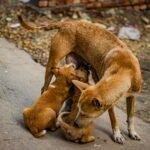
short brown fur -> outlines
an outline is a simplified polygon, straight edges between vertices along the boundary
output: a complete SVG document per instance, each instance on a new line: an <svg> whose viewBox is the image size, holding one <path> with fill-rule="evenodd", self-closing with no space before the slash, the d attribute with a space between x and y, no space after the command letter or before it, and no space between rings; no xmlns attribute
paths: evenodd
<svg viewBox="0 0 150 150"><path fill-rule="evenodd" d="M123 143L123 139L118 126L117 120L115 114L111 109L113 109L113 105L120 100L123 96L127 97L131 95L136 92L140 92L142 79L141 74L139 63L137 59L125 44L113 34L108 31L97 26L91 23L87 23L79 21L66 21L62 23L58 22L54 26L52 25L47 26L47 28L52 29L53 27L59 29L57 33L52 40L49 58L47 65L45 76L45 82L42 91L46 90L52 78L53 73L51 71L52 68L57 66L58 62L65 56L71 52L78 54L80 56L90 64L91 64L96 75L94 79L97 83L93 86L86 86L86 88L83 88L79 101L78 105L79 109L79 116L77 120L78 124L84 125L84 121L79 119L81 114L87 115L89 117L94 118L99 116L105 111L110 109L109 113L114 113L110 117L113 129L114 140L119 143ZM129 115L134 113L128 112L128 120L129 128L132 128L132 132L128 132L134 140L140 139L138 135L135 131L133 127L133 118ZM80 82L76 82L73 83L81 89L82 83ZM129 101L126 107L131 107ZM132 101L131 105L135 104ZM134 109L128 109L132 111ZM131 98L127 100L132 100ZM42 29L46 29L45 27Z"/></svg>

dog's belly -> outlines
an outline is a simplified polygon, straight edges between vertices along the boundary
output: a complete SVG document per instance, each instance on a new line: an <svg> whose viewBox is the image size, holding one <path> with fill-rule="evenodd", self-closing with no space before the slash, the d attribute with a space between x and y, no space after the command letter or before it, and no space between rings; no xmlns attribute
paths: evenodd
<svg viewBox="0 0 150 150"><path fill-rule="evenodd" d="M95 69L97 74L99 77L100 78L101 78L104 72L104 63L105 53L102 53L102 51L100 51L97 49L94 50L88 47L88 49L85 45L85 47L76 47L73 51L74 53L82 57L83 59L84 60L89 64ZM84 50L87 49L87 51Z"/></svg>

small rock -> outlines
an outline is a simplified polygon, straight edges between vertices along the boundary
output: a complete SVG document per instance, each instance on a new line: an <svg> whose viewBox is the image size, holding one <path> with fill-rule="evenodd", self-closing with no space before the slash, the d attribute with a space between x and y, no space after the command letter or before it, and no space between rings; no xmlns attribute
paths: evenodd
<svg viewBox="0 0 150 150"><path fill-rule="evenodd" d="M94 148L100 148L102 146L99 144L94 144Z"/></svg>
<svg viewBox="0 0 150 150"><path fill-rule="evenodd" d="M43 13L44 14L50 19L52 19L52 15L51 10L47 10L43 11Z"/></svg>
<svg viewBox="0 0 150 150"><path fill-rule="evenodd" d="M149 19L145 17L143 17L141 18L144 23L148 24L149 23Z"/></svg>
<svg viewBox="0 0 150 150"><path fill-rule="evenodd" d="M107 143L107 140L106 139L102 140L106 143Z"/></svg>
<svg viewBox="0 0 150 150"><path fill-rule="evenodd" d="M116 15L116 13L114 9L110 9L108 10L107 10L106 14L109 15Z"/></svg>
<svg viewBox="0 0 150 150"><path fill-rule="evenodd" d="M150 29L150 25L146 25L145 27L146 29Z"/></svg>
<svg viewBox="0 0 150 150"><path fill-rule="evenodd" d="M92 19L87 15L87 14L80 11L78 13L81 19L90 20Z"/></svg>
<svg viewBox="0 0 150 150"><path fill-rule="evenodd" d="M22 1L24 3L26 3L30 1L31 0L19 0Z"/></svg>
<svg viewBox="0 0 150 150"><path fill-rule="evenodd" d="M7 17L6 20L7 22L11 22L12 20L12 18L11 17Z"/></svg>

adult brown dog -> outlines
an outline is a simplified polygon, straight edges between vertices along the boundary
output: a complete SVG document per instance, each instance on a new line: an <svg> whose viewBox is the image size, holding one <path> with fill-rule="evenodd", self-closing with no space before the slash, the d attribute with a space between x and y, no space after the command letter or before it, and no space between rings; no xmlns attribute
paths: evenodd
<svg viewBox="0 0 150 150"><path fill-rule="evenodd" d="M87 23L79 21L71 21L59 22L53 23L44 27L39 27L31 26L24 21L21 17L19 17L20 23L25 27L29 29L44 29L48 30L53 29L59 29L56 35L52 38L50 53L45 75L45 82L42 90L46 90L52 78L53 74L51 70L56 67L59 61L65 56L71 52L76 53L89 63L95 69L97 76L95 74L94 80L98 83L93 86L86 86L86 91L82 83L78 82L73 82L81 89L83 89L78 105L79 109L77 121L81 126L85 123L82 124L80 118L81 115L86 115L87 117L94 118L99 116L106 110L108 109L113 131L113 135L114 141L119 143L123 143L124 139L120 132L118 122L114 110L113 105L118 101L124 96L126 97L127 101L127 117L129 136L133 139L138 140L140 139L139 135L135 132L133 119L134 115L134 103L135 99L133 93L140 91L142 79L138 60L137 59L125 44L114 35L108 31L90 23Z"/></svg>
<svg viewBox="0 0 150 150"><path fill-rule="evenodd" d="M79 98L81 93L81 91L77 88L74 85L71 90L71 99L70 99L72 102L71 107L71 111L69 112L61 112L58 117L58 121L60 125L61 130L66 139L76 142L81 143L86 143L91 142L95 140L95 137L93 136L91 136L91 134L93 127L93 123L88 121L86 126L82 128L81 128L76 125L74 121L75 121L78 110L78 106L77 108ZM89 77L89 73L88 68L84 65L82 63L77 70L77 73L80 78L79 80L83 82L88 83ZM71 58L70 59L72 60L68 60L68 57L66 62L71 61L76 61ZM68 100L67 102L69 102Z"/></svg>
<svg viewBox="0 0 150 150"><path fill-rule="evenodd" d="M34 136L36 137L40 137L46 134L46 130L45 129L55 130L56 128L56 118L58 115L60 109L64 101L67 97L72 84L71 80L73 79L77 79L76 70L70 65L65 65L64 67L52 69L56 77L56 80L49 86L48 90L43 93L35 102L30 108L25 108L23 112L23 116L25 124L29 129Z"/></svg>

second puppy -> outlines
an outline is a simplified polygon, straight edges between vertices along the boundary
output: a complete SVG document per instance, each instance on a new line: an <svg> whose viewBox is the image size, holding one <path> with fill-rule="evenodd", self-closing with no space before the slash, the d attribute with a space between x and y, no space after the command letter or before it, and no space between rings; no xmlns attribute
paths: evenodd
<svg viewBox="0 0 150 150"><path fill-rule="evenodd" d="M60 113L59 118L58 116L58 121L60 125L61 129L62 132L66 139L76 142L81 143L86 143L91 142L95 140L94 136L91 136L91 132L93 128L93 124L90 119L88 122L87 122L85 127L81 128L78 127L74 122L76 118L78 112L78 108L77 106L79 98L81 93L79 89L74 86L73 86L71 90L72 94L71 99L66 102L72 100L71 111L72 112L64 112ZM80 79L79 80L83 82L88 83L89 72L87 67L84 65L82 65L78 68L77 73L79 77L80 75ZM84 116L83 117L84 119Z"/></svg>
<svg viewBox="0 0 150 150"><path fill-rule="evenodd" d="M23 116L25 124L29 129L32 134L36 137L40 137L46 134L46 129L49 129L53 131L56 129L56 119L59 111L64 101L68 96L69 91L72 84L71 80L76 79L78 79L76 75L76 71L73 67L72 65L66 65L62 66L64 67L52 69L56 77L56 80L49 86L48 90L43 93L35 102L30 108L25 108L23 111Z"/></svg>

